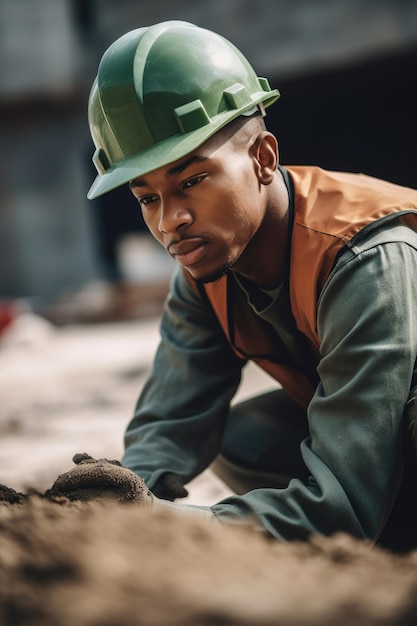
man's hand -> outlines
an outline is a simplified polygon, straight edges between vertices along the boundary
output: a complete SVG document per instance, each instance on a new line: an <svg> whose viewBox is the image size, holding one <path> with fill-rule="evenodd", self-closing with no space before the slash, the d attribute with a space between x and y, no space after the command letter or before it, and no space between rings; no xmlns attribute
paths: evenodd
<svg viewBox="0 0 417 626"><path fill-rule="evenodd" d="M51 499L62 496L72 500L90 501L100 499L114 499L121 502L134 502L143 505L152 505L153 496L146 486L143 480L128 468L123 467L119 461L104 459L95 459L85 453L78 453L72 458L76 466L58 477L51 488L45 492L45 496Z"/></svg>
<svg viewBox="0 0 417 626"><path fill-rule="evenodd" d="M159 479L152 490L152 493L158 498L166 500L173 501L177 499L186 497L188 493L179 477L173 473L164 473Z"/></svg>

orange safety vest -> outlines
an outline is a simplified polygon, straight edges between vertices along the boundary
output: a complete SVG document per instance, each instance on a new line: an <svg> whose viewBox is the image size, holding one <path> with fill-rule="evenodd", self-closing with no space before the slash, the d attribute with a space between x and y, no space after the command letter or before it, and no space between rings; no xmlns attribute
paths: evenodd
<svg viewBox="0 0 417 626"><path fill-rule="evenodd" d="M317 304L320 293L333 267L338 254L344 246L353 244L355 235L382 222L417 210L417 191L364 175L324 171L317 167L299 167L285 167L292 178L294 189L294 218L291 242L289 273L289 292L291 309L297 328L303 336L300 345L305 366L302 372L286 359L280 339L269 325L255 314L248 304L244 293L227 274L215 282L204 285L204 290L229 342L238 356L251 359L278 381L290 396L305 409L309 404L318 382L316 369L320 356L320 342L317 331ZM411 218L417 231L417 212Z"/></svg>

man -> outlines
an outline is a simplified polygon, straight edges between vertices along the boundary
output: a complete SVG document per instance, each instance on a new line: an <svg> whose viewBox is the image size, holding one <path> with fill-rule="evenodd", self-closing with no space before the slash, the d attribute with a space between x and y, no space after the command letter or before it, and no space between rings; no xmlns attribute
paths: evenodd
<svg viewBox="0 0 417 626"><path fill-rule="evenodd" d="M281 167L276 139L264 126L265 109L279 97L233 45L216 34L184 22L172 21L133 31L116 41L104 55L90 96L89 112L98 174L88 196L94 198L126 183L137 199L150 232L178 263L161 323L161 340L151 373L140 396L134 416L127 429L123 464L141 476L154 495L154 506L165 506L222 521L250 520L273 536L285 540L306 538L310 534L343 531L399 549L417 545L417 528L412 503L417 465L410 428L417 381L417 191L361 175L331 172L313 167ZM207 508L169 503L187 494L184 485L210 465L237 494ZM251 359L276 379L278 390L229 407L240 381L241 369Z"/></svg>

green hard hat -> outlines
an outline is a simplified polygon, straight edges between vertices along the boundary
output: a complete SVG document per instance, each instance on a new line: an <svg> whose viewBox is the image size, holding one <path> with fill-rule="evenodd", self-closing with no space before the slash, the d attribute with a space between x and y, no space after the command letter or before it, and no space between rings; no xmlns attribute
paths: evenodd
<svg viewBox="0 0 417 626"><path fill-rule="evenodd" d="M168 21L148 27L140 28L127 33L112 44L102 57L89 99L89 124L96 151L92 159L99 173L88 194L88 199L94 199L142 175L173 162L193 151L221 128L240 115L249 114L259 105L266 107L279 98L279 91L271 89L266 79L257 77L251 65L235 46L218 34L186 22Z"/></svg>

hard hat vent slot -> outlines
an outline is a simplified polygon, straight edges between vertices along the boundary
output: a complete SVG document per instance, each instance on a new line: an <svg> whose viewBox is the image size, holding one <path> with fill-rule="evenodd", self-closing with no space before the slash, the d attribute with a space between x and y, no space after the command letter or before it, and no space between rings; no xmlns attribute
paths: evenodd
<svg viewBox="0 0 417 626"><path fill-rule="evenodd" d="M263 91L266 92L271 92L271 88L269 82L266 78L262 77L258 77L259 82Z"/></svg>
<svg viewBox="0 0 417 626"><path fill-rule="evenodd" d="M174 111L181 133L187 133L196 130L210 123L210 118L201 100L198 99L174 109Z"/></svg>
<svg viewBox="0 0 417 626"><path fill-rule="evenodd" d="M110 165L109 159L103 149L99 147L94 153L92 160L98 172L102 175L109 169Z"/></svg>
<svg viewBox="0 0 417 626"><path fill-rule="evenodd" d="M223 91L224 95L227 102L230 107L234 109L239 109L247 105L252 104L252 100L246 87L240 83L236 83Z"/></svg>

